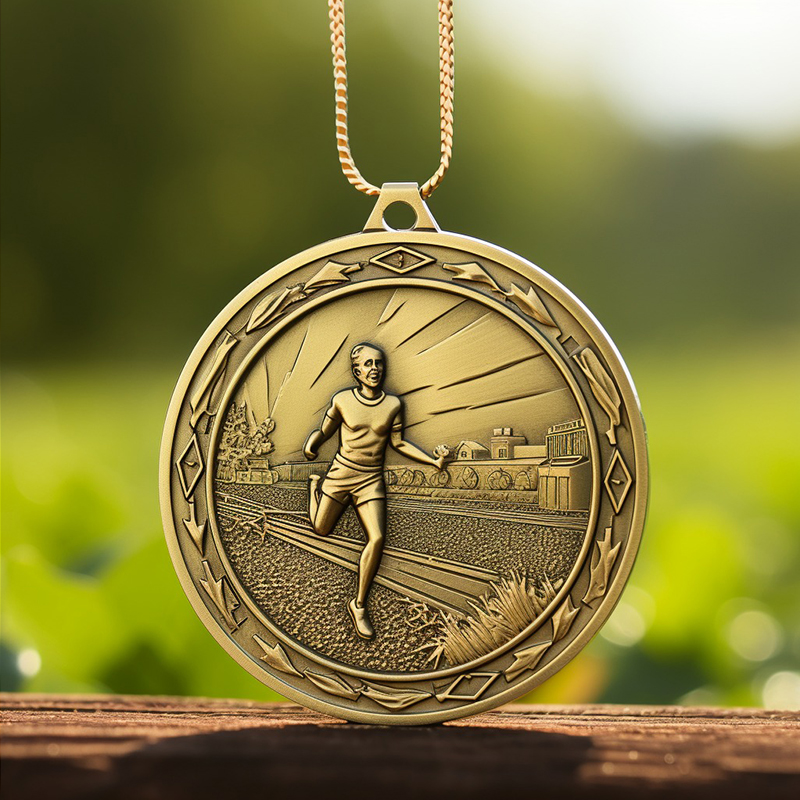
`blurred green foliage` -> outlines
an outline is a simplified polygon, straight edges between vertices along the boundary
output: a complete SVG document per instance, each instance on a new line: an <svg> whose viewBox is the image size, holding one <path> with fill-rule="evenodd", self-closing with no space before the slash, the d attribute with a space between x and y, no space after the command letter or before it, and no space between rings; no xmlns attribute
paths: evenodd
<svg viewBox="0 0 800 800"><path fill-rule="evenodd" d="M262 271L307 246L361 227L371 204L346 185L336 159L325 4L198 0L175 2L7 0L3 28L3 259L2 602L0 668L4 688L37 691L113 691L269 698L273 695L235 664L206 632L180 591L164 545L157 505L157 450L171 385L192 345L222 305ZM639 386L651 439L651 515L631 585L607 627L582 655L529 698L542 701L790 703L800 660L800 490L800 323L800 142L764 150L723 142L647 141L626 128L592 97L566 100L537 94L502 70L477 31L462 27L458 39L455 161L431 206L442 227L488 239L533 259L583 298L615 337ZM381 3L348 3L353 147L361 170L372 181L428 178L438 154L435 3L410 2L408 37Z"/></svg>

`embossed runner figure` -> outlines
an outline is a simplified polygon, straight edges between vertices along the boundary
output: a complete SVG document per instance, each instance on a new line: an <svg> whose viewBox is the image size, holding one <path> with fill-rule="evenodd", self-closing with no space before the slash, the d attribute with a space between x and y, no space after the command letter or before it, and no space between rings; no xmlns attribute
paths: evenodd
<svg viewBox="0 0 800 800"><path fill-rule="evenodd" d="M352 370L357 386L335 393L319 428L311 432L304 445L303 452L307 459L314 461L322 444L340 430L338 450L324 478L312 474L309 489L309 519L317 535L326 536L332 532L348 503L352 503L367 540L359 561L357 595L347 605L357 634L364 639L372 639L374 631L366 609L366 601L381 560L386 528L386 490L384 476L384 463L387 444L407 458L442 470L445 456L433 457L403 438L402 399L382 391L385 372L385 355L381 349L369 343L361 343L354 346L350 354Z"/></svg>

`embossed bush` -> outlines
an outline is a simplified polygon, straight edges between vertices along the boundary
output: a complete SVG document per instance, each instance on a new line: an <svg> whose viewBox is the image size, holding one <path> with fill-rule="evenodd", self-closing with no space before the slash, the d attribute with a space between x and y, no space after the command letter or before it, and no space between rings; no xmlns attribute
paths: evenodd
<svg viewBox="0 0 800 800"><path fill-rule="evenodd" d="M556 590L562 581L557 581L555 587L546 575L538 587L534 585L528 573L516 571L494 583L489 591L472 604L473 612L462 616L451 613L430 610L430 615L421 618L422 624L432 625L436 630L433 642L425 647L430 651L430 659L437 667L443 658L451 666L469 662L487 654L506 643L526 628L540 615L555 596Z"/></svg>

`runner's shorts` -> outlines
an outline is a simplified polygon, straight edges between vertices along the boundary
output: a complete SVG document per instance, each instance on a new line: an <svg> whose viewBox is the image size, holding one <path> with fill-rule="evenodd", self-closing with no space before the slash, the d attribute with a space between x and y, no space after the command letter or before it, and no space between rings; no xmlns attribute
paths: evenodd
<svg viewBox="0 0 800 800"><path fill-rule="evenodd" d="M331 465L320 486L320 492L345 505L351 501L357 506L375 499L385 499L386 491L383 470L382 466L368 467L343 459L338 453L334 458Z"/></svg>

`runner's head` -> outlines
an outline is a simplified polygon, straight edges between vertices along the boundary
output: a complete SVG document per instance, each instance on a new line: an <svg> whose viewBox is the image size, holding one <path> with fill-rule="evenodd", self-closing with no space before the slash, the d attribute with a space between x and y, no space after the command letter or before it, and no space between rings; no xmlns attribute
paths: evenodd
<svg viewBox="0 0 800 800"><path fill-rule="evenodd" d="M360 384L374 388L380 387L383 381L385 369L385 356L381 349L371 344L363 342L356 345L351 352L351 362L353 375Z"/></svg>

